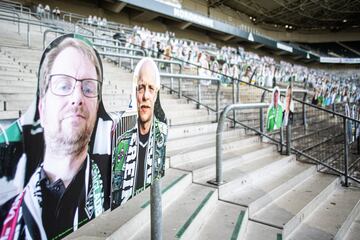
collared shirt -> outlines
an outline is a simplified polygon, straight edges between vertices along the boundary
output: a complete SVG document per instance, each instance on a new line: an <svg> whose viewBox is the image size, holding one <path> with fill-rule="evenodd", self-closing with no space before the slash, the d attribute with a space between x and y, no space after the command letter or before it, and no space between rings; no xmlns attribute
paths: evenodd
<svg viewBox="0 0 360 240"><path fill-rule="evenodd" d="M43 225L49 240L55 238L66 231L72 232L73 230L74 223L81 221L80 216L85 216L84 211L84 207L80 207L85 205L85 184L84 180L85 178L86 162L85 160L78 172L67 187L65 187L64 182L60 179L56 180L55 182L51 183L43 168L41 168L40 177L40 183L43 195L42 208L43 206L42 217ZM80 218L75 219L77 215ZM79 210L78 214L75 213Z"/></svg>

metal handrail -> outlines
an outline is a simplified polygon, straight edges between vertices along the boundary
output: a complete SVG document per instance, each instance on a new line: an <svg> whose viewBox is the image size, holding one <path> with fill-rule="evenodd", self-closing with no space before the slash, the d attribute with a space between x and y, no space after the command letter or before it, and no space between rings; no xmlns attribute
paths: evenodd
<svg viewBox="0 0 360 240"><path fill-rule="evenodd" d="M88 32L93 36L95 36L95 33L89 29L86 28L80 25L80 21L84 20L82 19L78 20L74 25L74 32L76 32L76 29L77 27L82 29Z"/></svg>
<svg viewBox="0 0 360 240"><path fill-rule="evenodd" d="M45 24L41 22L35 21L28 19L21 18L17 20L13 18L5 18L8 16L2 17L0 12L0 20L2 20L6 21L22 23L27 24L27 44L30 48L30 25L53 28L63 30L62 28L58 27L57 26L53 24L45 23Z"/></svg>
<svg viewBox="0 0 360 240"><path fill-rule="evenodd" d="M142 54L142 56L146 56L146 54L144 50L140 49L129 48L127 47L117 46L105 44L93 43L94 46L107 48L111 48L121 50L126 50L130 51L141 52Z"/></svg>
<svg viewBox="0 0 360 240"><path fill-rule="evenodd" d="M218 186L223 184L224 183L223 179L222 164L222 150L221 146L222 142L222 135L224 128L225 119L228 113L232 110L253 109L260 109L260 112L262 112L262 109L269 106L271 104L267 103L251 103L247 104L235 104L227 105L221 113L220 118L218 122L216 133L216 178L214 181L210 181L208 182ZM261 118L260 121L260 132L263 132L263 122Z"/></svg>
<svg viewBox="0 0 360 240"><path fill-rule="evenodd" d="M219 120L216 135L216 179L207 182L218 186L224 184L223 178L222 167L222 150L221 146L222 142L222 132L224 128L224 123L226 116L231 110L238 109L251 109L260 108L260 131L247 126L239 122L236 122L251 130L275 142L279 143L279 142L273 139L267 135L263 133L263 121L262 108L270 106L268 103L252 103L248 104L234 104L226 106L222 112ZM290 155L290 150L309 159L335 172L340 175L344 176L343 186L348 187L349 185L349 179L350 179L360 184L360 180L357 179L349 175L349 170L350 168L348 163L349 153L348 134L346 130L347 129L348 121L346 118L343 118L344 138L344 170L343 172L295 148L291 146L291 125L288 123L287 128L288 132L286 148L287 146L287 155ZM282 141L280 141L280 146L286 145Z"/></svg>
<svg viewBox="0 0 360 240"><path fill-rule="evenodd" d="M4 13L15 14L13 15L17 16L18 20L20 20L20 15L14 11L6 10L2 8L1 7L1 12L0 13ZM20 33L20 22L18 22L18 33Z"/></svg>
<svg viewBox="0 0 360 240"><path fill-rule="evenodd" d="M22 3L14 1L8 0L2 0L1 3L3 3L7 5L13 5L17 6L17 4L20 8L20 12L23 13L23 9L24 11L25 9L29 11L29 13L31 12L30 8L26 7L24 7Z"/></svg>
<svg viewBox="0 0 360 240"><path fill-rule="evenodd" d="M144 57L138 56L137 56L126 54L115 53L103 52L98 51L99 54L101 55L113 57L121 57L125 58L141 60ZM165 63L174 64L178 65L182 70L182 64L180 62L168 60L158 59L152 59L156 62ZM134 51L137 49L133 49Z"/></svg>
<svg viewBox="0 0 360 240"><path fill-rule="evenodd" d="M46 39L46 37L48 33L56 33L63 34L70 33L63 30L61 31L59 31L51 29L48 29L44 31L43 36L43 49L47 46L45 45ZM103 40L108 42L112 42L116 43L119 41L112 39L104 38L92 36L82 34L78 34L82 36L90 39ZM132 49L135 50L137 49Z"/></svg>
<svg viewBox="0 0 360 240"><path fill-rule="evenodd" d="M1 1L0 3L0 7L1 11L0 12L4 12L5 10L20 14L25 14L29 17L27 19L31 20L30 19L31 16L38 17L38 14L31 12L31 9L29 8L25 8L25 7L22 9L27 9L28 11L29 12L24 12L20 10L18 10L15 6L9 5L5 5L1 4Z"/></svg>
<svg viewBox="0 0 360 240"><path fill-rule="evenodd" d="M71 19L74 18L79 19L86 18L86 16L81 15L69 12L65 12L63 15L63 21L65 21L65 17L69 16L69 21L71 24Z"/></svg>
<svg viewBox="0 0 360 240"><path fill-rule="evenodd" d="M209 109L214 111L213 109L207 106L204 106L201 102L200 80L208 80L217 82L216 99L216 107L215 111L216 115L216 123L219 119L219 117L220 111L219 113L220 103L220 86L221 80L217 78L213 77L205 76L192 75L164 73L160 73L161 78L162 77L166 77L171 78L171 80L174 78L178 78L178 98L181 98L182 94L181 86L181 82L183 79L194 80L198 81L197 98L197 100L187 97L187 98L196 102L197 102L197 108L201 107L199 106L201 105L208 108ZM171 84L170 88L173 92L172 82L169 84Z"/></svg>

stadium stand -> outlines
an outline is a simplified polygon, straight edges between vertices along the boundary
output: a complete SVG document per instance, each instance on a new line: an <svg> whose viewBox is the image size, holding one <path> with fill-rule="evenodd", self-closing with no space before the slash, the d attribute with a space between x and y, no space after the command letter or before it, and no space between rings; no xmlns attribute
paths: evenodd
<svg viewBox="0 0 360 240"><path fill-rule="evenodd" d="M359 171L359 138L357 134L360 122L356 103L359 99L358 72L344 74L338 70L324 71L291 64L284 61L277 62L270 57L260 57L254 53L228 47L217 48L215 44L204 44L189 40L177 39L175 34L151 32L144 28L132 27L108 21L97 24L87 16L71 15L79 20L75 23L67 20L63 11L60 20L36 14L29 14L18 9L12 10L12 14L1 8L4 3L0 7L0 30L2 34L0 41L0 123L5 126L25 112L34 98L38 67L43 45L59 34L67 32L76 32L93 38L93 42L103 57L104 71L103 99L106 110L114 114L127 109L131 97L132 69L144 53L157 58L162 77L161 100L170 127L167 148L167 168L165 176L162 180L163 239L356 239L359 233L360 208ZM68 236L69 239L151 239L149 188L125 205L105 213ZM229 105L236 103L248 104L269 103L272 97L271 93L275 84L283 90L292 82L294 89L294 121L290 131L290 143L284 139L286 128L267 133L263 128L267 108L233 111L227 117L220 147L222 151L224 184L216 187L208 182L216 177L216 164L217 130L220 113ZM9 184L0 191L2 202L18 191ZM329 104L317 100L329 98ZM344 182L350 181L353 185L344 187ZM349 115L345 116L345 108L352 109L347 111ZM232 71L224 71L227 65ZM291 152L284 153L289 146ZM119 33L114 40L114 33Z"/></svg>

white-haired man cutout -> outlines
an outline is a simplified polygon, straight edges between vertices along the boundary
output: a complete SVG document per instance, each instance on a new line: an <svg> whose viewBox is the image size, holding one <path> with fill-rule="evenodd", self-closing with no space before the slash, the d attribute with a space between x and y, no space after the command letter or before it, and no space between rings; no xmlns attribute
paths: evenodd
<svg viewBox="0 0 360 240"><path fill-rule="evenodd" d="M143 58L137 65L134 71L134 79L136 87L136 96L138 119L137 123L135 127L126 132L118 139L113 158L112 208L116 207L124 203L130 198L143 190L151 184L153 179L164 175L165 148L165 144L167 133L167 125L157 119L154 113L155 109L155 105L160 87L160 76L159 71L154 61L150 58Z"/></svg>

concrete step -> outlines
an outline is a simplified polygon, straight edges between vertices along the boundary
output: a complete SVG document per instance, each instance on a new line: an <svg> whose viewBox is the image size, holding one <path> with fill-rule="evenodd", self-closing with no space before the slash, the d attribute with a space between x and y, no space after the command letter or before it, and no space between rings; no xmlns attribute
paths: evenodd
<svg viewBox="0 0 360 240"><path fill-rule="evenodd" d="M249 220L247 225L246 232L243 238L239 238L242 240L278 240L283 239L282 236L281 230L270 226L259 223Z"/></svg>
<svg viewBox="0 0 360 240"><path fill-rule="evenodd" d="M316 207L328 197L336 187L339 182L338 178L334 176L318 173L306 179L303 183L298 185L253 215L252 219L257 220L255 221L266 223L279 228L283 228L283 237L286 238L300 224L302 220L310 215Z"/></svg>
<svg viewBox="0 0 360 240"><path fill-rule="evenodd" d="M237 166L224 171L224 178L225 184L220 186L221 195L228 195L245 185L251 184L270 172L282 167L286 165L292 164L295 160L295 156L282 156L276 151L274 151L273 145L268 145L268 146L248 154L242 163L241 161Z"/></svg>
<svg viewBox="0 0 360 240"><path fill-rule="evenodd" d="M32 101L26 100L20 100L14 101L16 100L8 101L1 101L0 99L0 111L19 111L19 110L23 111L27 109L30 105Z"/></svg>
<svg viewBox="0 0 360 240"><path fill-rule="evenodd" d="M359 203L360 195L360 190L357 188L345 188L340 186L335 189L329 197L323 201L311 215L303 221L302 221L297 230L292 233L289 237L289 239L300 239L304 240L311 239L317 239L321 240L330 239L334 239L339 240L344 238L350 226L360 209Z"/></svg>
<svg viewBox="0 0 360 240"><path fill-rule="evenodd" d="M128 91L130 90L126 88L121 89L117 89L110 87L108 88L103 88L103 94L110 95L124 95L124 94L128 97L131 92L132 91Z"/></svg>
<svg viewBox="0 0 360 240"><path fill-rule="evenodd" d="M167 143L167 155L173 156L174 155L193 150L201 148L202 145L206 144L210 144L210 143L215 145L216 139L216 133L217 132L213 131L212 132L205 134L198 135L185 138L170 140ZM230 129L228 130L223 132L223 136L224 138L233 137L239 137L239 136L244 134L244 130L242 129Z"/></svg>
<svg viewBox="0 0 360 240"><path fill-rule="evenodd" d="M27 81L29 80L36 81L36 78L32 77L33 78L28 78L18 74L15 74L11 75L0 75L2 76L1 78L2 80L13 81Z"/></svg>
<svg viewBox="0 0 360 240"><path fill-rule="evenodd" d="M163 213L163 239L193 239L197 234L208 217L208 216L212 214L215 209L217 201L217 190L196 184L193 184L186 189L184 193L167 208ZM150 227L148 223L145 228L140 230L132 240L150 239Z"/></svg>
<svg viewBox="0 0 360 240"><path fill-rule="evenodd" d="M19 87L31 87L36 88L37 86L37 82L35 81L20 81L8 80L5 78L0 81L0 86L1 88L6 86Z"/></svg>
<svg viewBox="0 0 360 240"><path fill-rule="evenodd" d="M186 99L182 98L180 98L180 99L174 96L167 94L161 94L161 99L163 103L164 101L164 104L174 105L181 104L188 104L188 101Z"/></svg>
<svg viewBox="0 0 360 240"><path fill-rule="evenodd" d="M161 98L161 104L165 112L166 113L171 111L188 110L196 110L196 105L192 103L180 102L172 102L174 101L169 102L169 101L170 100Z"/></svg>
<svg viewBox="0 0 360 240"><path fill-rule="evenodd" d="M238 186L234 187L232 191L223 191L220 188L220 199L247 207L249 208L249 215L252 217L259 209L263 208L279 197L284 194L297 185L314 174L316 171L316 167L309 164L304 164L294 161L290 161L290 162L279 167L275 170L269 171L261 177L257 178L253 178L249 181L243 183Z"/></svg>
<svg viewBox="0 0 360 240"><path fill-rule="evenodd" d="M150 187L143 192L139 194L125 204L117 208L111 212L108 211L71 234L69 237L71 239L79 237L97 237L111 239L118 239L120 238L129 239L149 223L150 219ZM191 183L191 174L181 171L173 169L168 169L166 172L165 177L161 179L162 193L162 207L165 209L181 196L186 189L188 189Z"/></svg>
<svg viewBox="0 0 360 240"><path fill-rule="evenodd" d="M189 124L210 123L214 121L215 121L216 117L214 114L209 114L211 115L207 115L195 116L194 117L190 116L185 118L175 118L169 119L169 126L185 125Z"/></svg>
<svg viewBox="0 0 360 240"><path fill-rule="evenodd" d="M132 84L123 83L115 80L108 80L103 82L102 89L120 91L122 91L122 94L124 94L126 93L128 97L131 93L132 95ZM110 93L109 93L107 94L112 94ZM105 72L104 74L106 74Z"/></svg>
<svg viewBox="0 0 360 240"><path fill-rule="evenodd" d="M191 109L182 109L180 112L178 108L177 109L165 110L166 116L170 122L177 121L177 119L181 119L188 118L204 116L208 115L208 113L206 110L202 109L203 110Z"/></svg>
<svg viewBox="0 0 360 240"><path fill-rule="evenodd" d="M29 80L36 80L37 78L36 74L34 73L29 73L27 70L23 71L17 70L13 70L15 71L0 71L0 73L3 79L6 79L7 76L14 77L20 77Z"/></svg>
<svg viewBox="0 0 360 240"><path fill-rule="evenodd" d="M203 240L233 239L242 239L245 233L246 229L246 224L248 220L246 208L232 204L226 203L219 200L216 205L213 213L207 217L207 221L198 233L196 238L195 234L192 239Z"/></svg>
<svg viewBox="0 0 360 240"><path fill-rule="evenodd" d="M9 120L16 119L20 117L19 111L0 111L0 120Z"/></svg>
<svg viewBox="0 0 360 240"><path fill-rule="evenodd" d="M360 212L358 211L353 211L351 212L355 214L351 214L351 216L353 216L352 222L348 229L343 239L346 240L356 240L359 238L360 234ZM354 209L358 210L359 208L359 201L357 205Z"/></svg>
<svg viewBox="0 0 360 240"><path fill-rule="evenodd" d="M215 149L213 144L204 144L203 146L196 149L192 151L184 151L184 153L180 153L176 155L170 156L170 166L188 171L192 171L199 168L204 167L214 162L215 162ZM225 155L238 156L239 151L243 150L243 147L250 145L259 141L258 137L254 137L250 138L246 137L230 137L225 139L224 140L222 146L224 156Z"/></svg>
<svg viewBox="0 0 360 240"><path fill-rule="evenodd" d="M217 123L200 123L198 124L174 126L171 126L169 129L168 141L174 140L175 139L179 139L188 137L192 137L197 135L201 135L216 132L217 127ZM229 126L229 122L226 122L225 125L224 129L227 129Z"/></svg>
<svg viewBox="0 0 360 240"><path fill-rule="evenodd" d="M23 93L31 93L35 94L36 92L36 87L24 86L21 87L21 88L17 86L3 86L0 88L0 92L1 94L14 93L18 93L16 94Z"/></svg>
<svg viewBox="0 0 360 240"><path fill-rule="evenodd" d="M264 157L268 160L273 159L267 156L272 154L274 149L272 145L256 143L248 144L246 142L238 146L238 150L223 154L223 166L222 164L224 180L226 184L220 186L220 190L224 192L233 190L233 184L237 185L237 182L244 182L248 177L249 179L252 175L243 172L247 170L251 171L248 166L252 165L257 166L256 164L259 158ZM203 184L208 184L207 182L215 179L216 175L216 169L215 156L206 166L204 160L192 167L197 167L193 172L193 177L194 181ZM254 137L254 141L258 141L258 137ZM265 164L268 162L264 160L261 164ZM209 162L209 158L205 160ZM249 143L251 139L250 137Z"/></svg>
<svg viewBox="0 0 360 240"><path fill-rule="evenodd" d="M4 94L0 95L0 100L5 101L15 101L19 100L26 101L30 101L34 100L35 96L35 93L17 93L13 94Z"/></svg>

